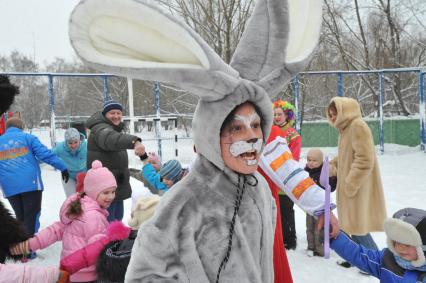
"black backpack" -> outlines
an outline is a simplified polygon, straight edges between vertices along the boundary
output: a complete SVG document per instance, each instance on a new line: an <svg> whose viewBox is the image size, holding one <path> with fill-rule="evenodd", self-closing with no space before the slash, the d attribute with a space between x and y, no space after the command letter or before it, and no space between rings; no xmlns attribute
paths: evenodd
<svg viewBox="0 0 426 283"><path fill-rule="evenodd" d="M124 282L125 275L130 259L131 255L131 251L137 234L137 230L132 230L128 238L123 240L115 241L110 242L102 251L99 256L97 260L96 268L97 278L97 282L100 283Z"/></svg>

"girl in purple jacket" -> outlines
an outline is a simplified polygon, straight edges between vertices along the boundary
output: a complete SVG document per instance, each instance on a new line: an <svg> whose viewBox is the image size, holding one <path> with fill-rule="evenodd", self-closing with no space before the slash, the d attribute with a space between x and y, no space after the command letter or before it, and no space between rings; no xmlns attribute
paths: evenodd
<svg viewBox="0 0 426 283"><path fill-rule="evenodd" d="M92 168L88 171L84 180L84 192L80 194L74 194L67 199L62 206L60 212L60 220L39 232L33 238L18 244L11 249L11 254L23 254L42 249L49 246L57 241L62 241L62 247L61 258L65 257L87 245L102 238L106 235L108 224L107 218L108 214L107 209L115 197L115 191L117 186L116 181L112 173L97 160L92 163ZM96 280L95 266L90 266L79 271L71 276L71 282L91 282Z"/></svg>

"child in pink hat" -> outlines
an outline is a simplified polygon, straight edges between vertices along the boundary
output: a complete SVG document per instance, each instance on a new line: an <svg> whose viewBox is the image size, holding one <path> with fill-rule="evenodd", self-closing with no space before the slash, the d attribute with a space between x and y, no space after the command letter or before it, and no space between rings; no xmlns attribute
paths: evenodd
<svg viewBox="0 0 426 283"><path fill-rule="evenodd" d="M115 198L115 191L117 186L116 181L112 173L97 160L92 162L92 167L87 173L84 179L84 191L70 196L63 204L60 211L60 220L39 232L32 238L26 241L22 242L11 248L11 254L24 254L41 249L49 246L57 241L62 241L62 247L61 258L65 257L80 249L88 244L105 237L107 231L108 223L107 218L108 214L107 209ZM93 265L79 271L71 276L71 282L88 282L96 280L95 266Z"/></svg>

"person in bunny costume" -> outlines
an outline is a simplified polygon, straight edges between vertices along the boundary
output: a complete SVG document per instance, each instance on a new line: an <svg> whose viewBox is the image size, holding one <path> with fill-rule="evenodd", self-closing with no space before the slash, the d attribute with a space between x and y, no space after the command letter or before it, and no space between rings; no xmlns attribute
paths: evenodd
<svg viewBox="0 0 426 283"><path fill-rule="evenodd" d="M151 4L137 0L85 0L78 4L71 15L69 31L71 42L76 52L86 64L101 71L134 78L169 83L200 96L193 120L194 142L198 155L190 173L165 194L152 218L143 224L140 229L142 236L136 239L126 276L126 282L274 282L273 249L276 209L274 201L263 177L256 171L264 143L268 136L272 125L273 115L269 96L275 96L291 78L307 64L318 40L321 23L321 0L258 0L249 23L229 65L223 62L221 58L190 28ZM289 273L287 280L293 282Z"/></svg>

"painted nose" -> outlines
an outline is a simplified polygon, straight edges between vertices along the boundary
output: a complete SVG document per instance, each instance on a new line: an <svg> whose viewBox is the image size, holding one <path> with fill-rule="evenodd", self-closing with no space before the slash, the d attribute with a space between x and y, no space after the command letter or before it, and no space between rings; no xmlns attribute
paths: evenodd
<svg viewBox="0 0 426 283"><path fill-rule="evenodd" d="M254 138L247 140L247 143L256 143L258 140L258 138Z"/></svg>

